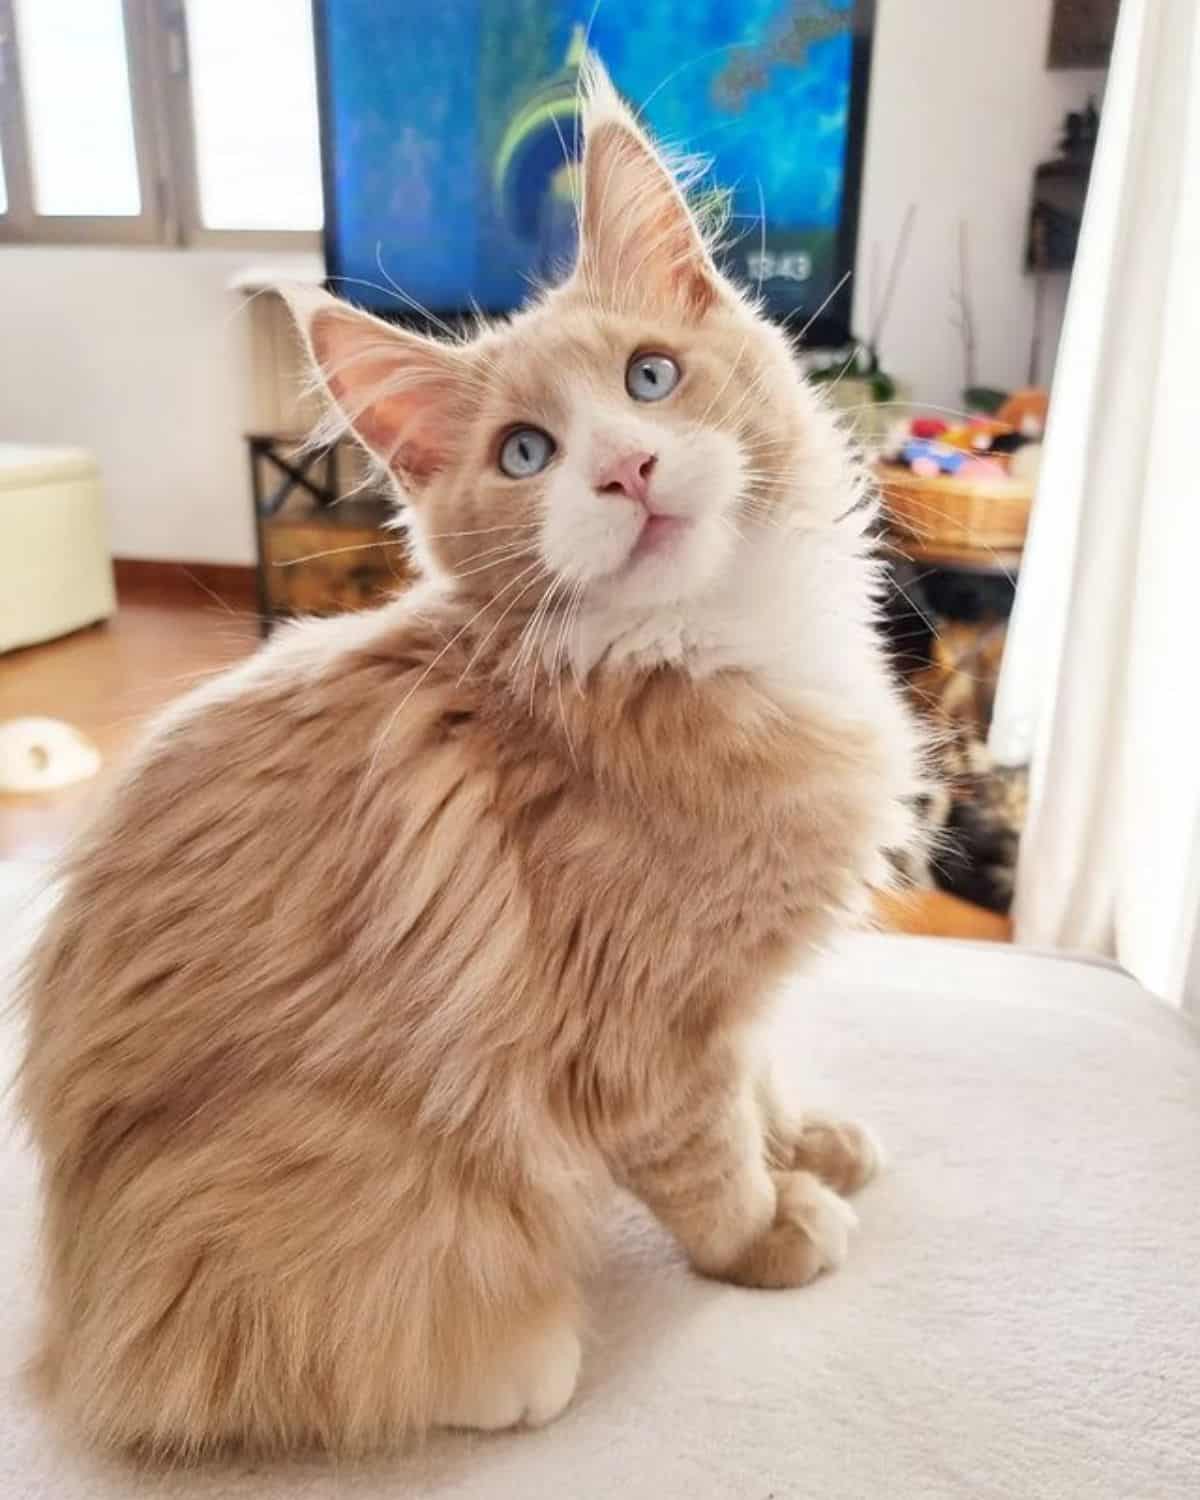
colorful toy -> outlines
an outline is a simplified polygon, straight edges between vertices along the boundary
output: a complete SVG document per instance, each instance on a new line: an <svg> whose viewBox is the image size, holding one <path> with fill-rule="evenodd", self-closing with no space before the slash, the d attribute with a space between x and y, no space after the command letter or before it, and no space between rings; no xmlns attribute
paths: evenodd
<svg viewBox="0 0 1200 1500"><path fill-rule="evenodd" d="M1040 439L1044 433L1047 421L1049 398L1047 390L1039 388L1029 388L1014 392L997 413L998 418L1009 424L1013 430L1030 440Z"/></svg>
<svg viewBox="0 0 1200 1500"><path fill-rule="evenodd" d="M958 449L930 439L912 438L900 450L899 461L910 468L914 473L924 477L932 477L938 474L957 474L969 460L967 454Z"/></svg>
<svg viewBox="0 0 1200 1500"><path fill-rule="evenodd" d="M967 452L989 452L997 440L1012 433L1012 428L1005 423L987 417L973 417L967 424L948 429L942 435L942 442Z"/></svg>
<svg viewBox="0 0 1200 1500"><path fill-rule="evenodd" d="M1028 444L1039 419L1044 419L1044 406L1039 392L1019 392L1013 399L1003 418L978 415L952 426L940 417L921 415L892 425L881 455L889 463L908 468L917 477L955 476L967 480L987 481L1010 474L1011 457Z"/></svg>

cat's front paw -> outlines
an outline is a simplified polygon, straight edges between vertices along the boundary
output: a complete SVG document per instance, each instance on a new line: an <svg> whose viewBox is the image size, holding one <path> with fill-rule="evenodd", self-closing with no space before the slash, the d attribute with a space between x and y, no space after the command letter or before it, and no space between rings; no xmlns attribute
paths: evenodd
<svg viewBox="0 0 1200 1500"><path fill-rule="evenodd" d="M786 1134L783 1139L773 1143L773 1156L781 1169L812 1173L840 1194L854 1193L874 1177L883 1164L883 1154L877 1139L867 1127L854 1121L811 1114L803 1116Z"/></svg>
<svg viewBox="0 0 1200 1500"><path fill-rule="evenodd" d="M846 1258L850 1232L858 1222L851 1207L808 1171L773 1173L777 1191L775 1222L742 1253L723 1278L743 1286L778 1289L804 1286L823 1271L837 1268Z"/></svg>
<svg viewBox="0 0 1200 1500"><path fill-rule="evenodd" d="M494 1432L518 1426L540 1427L555 1419L566 1407L574 1392L580 1369L582 1350L579 1334L571 1321L564 1319L551 1324L472 1371L458 1397L434 1417L432 1425Z"/></svg>

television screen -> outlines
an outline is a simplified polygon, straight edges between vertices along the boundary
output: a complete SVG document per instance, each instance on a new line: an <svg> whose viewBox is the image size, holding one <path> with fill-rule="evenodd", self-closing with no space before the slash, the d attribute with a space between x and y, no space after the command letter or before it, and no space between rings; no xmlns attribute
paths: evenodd
<svg viewBox="0 0 1200 1500"><path fill-rule="evenodd" d="M387 282L435 313L508 310L524 300L530 280L551 277L570 260L575 223L572 197L577 70L589 47L660 140L713 161L699 191L718 195L730 216L726 270L759 288L772 312L799 322L823 310L812 336L835 342L847 336L848 288L837 286L852 265L867 81L870 4L855 0L318 0L317 20L326 196L326 253L330 283L347 297L385 313L402 311Z"/></svg>

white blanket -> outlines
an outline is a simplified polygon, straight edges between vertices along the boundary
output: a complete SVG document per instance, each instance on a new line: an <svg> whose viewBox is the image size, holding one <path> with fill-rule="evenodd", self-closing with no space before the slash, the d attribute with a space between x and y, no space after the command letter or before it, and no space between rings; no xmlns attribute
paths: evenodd
<svg viewBox="0 0 1200 1500"><path fill-rule="evenodd" d="M858 1198L861 1226L847 1266L802 1292L746 1292L693 1277L665 1235L632 1203L612 1221L604 1269L591 1290L593 1325L581 1389L569 1412L549 1430L492 1437L437 1436L421 1455L336 1470L319 1461L146 1475L74 1451L25 1396L14 1373L28 1347L35 1288L33 1164L22 1144L6 1131L0 1161L0 1498L113 1500L117 1497L229 1500L435 1497L439 1500L808 1500L1179 1500L1200 1496L1200 1046L1186 1025L1113 969L983 946L863 938L788 992L774 1034L781 1072L816 1102L840 1104L874 1122L892 1155L891 1169Z"/></svg>

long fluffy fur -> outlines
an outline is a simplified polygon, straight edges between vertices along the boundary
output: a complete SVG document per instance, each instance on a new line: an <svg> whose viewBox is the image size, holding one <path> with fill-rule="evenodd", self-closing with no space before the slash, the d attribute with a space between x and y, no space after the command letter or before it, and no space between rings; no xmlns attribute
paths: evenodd
<svg viewBox="0 0 1200 1500"><path fill-rule="evenodd" d="M250 662L190 695L166 715L69 863L62 897L23 986L30 1026L21 1097L46 1168L44 1387L82 1431L101 1443L185 1458L226 1446L367 1451L440 1423L487 1427L548 1420L571 1396L580 1357L580 1289L600 1203L614 1181L633 1188L671 1225L700 1271L756 1286L798 1285L842 1258L851 1216L840 1198L874 1170L874 1147L858 1127L789 1115L754 1057L749 1031L786 968L863 909L883 851L907 838L905 799L915 787L915 741L873 636L873 570L852 504L859 480L828 417L795 377L784 345L716 275L673 188L619 106L595 83L587 172L618 174L625 201L637 187L665 246L634 285L617 278L625 252L598 206L578 277L518 321L455 351L398 344L377 372L378 326L361 335L372 383L354 385L354 329L328 301L302 311L330 387L413 494L428 583L373 614L287 627ZM691 494L694 456L738 496L733 541L712 521L683 575L651 574L661 599L554 572L532 540L569 474L517 487L496 478L491 434L509 409L576 425L612 399L613 362L648 340L647 317L689 366L675 411L655 418L663 470ZM462 399L445 419L447 381Z"/></svg>

